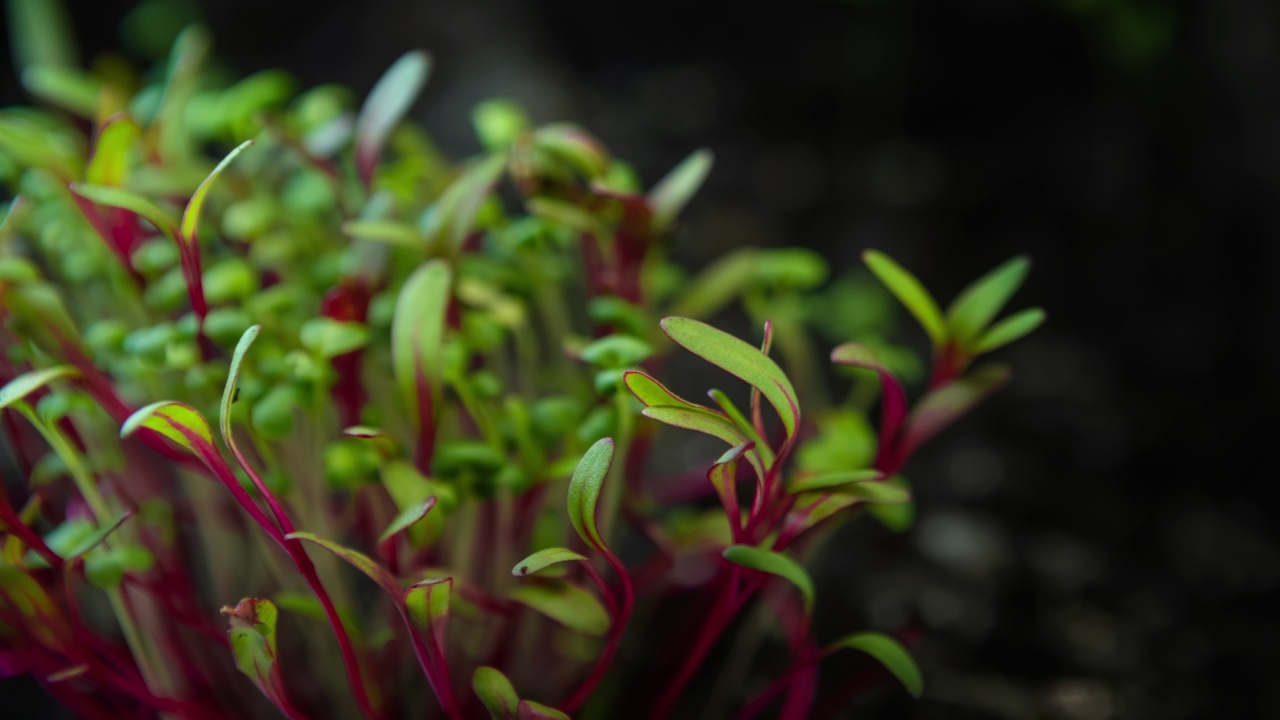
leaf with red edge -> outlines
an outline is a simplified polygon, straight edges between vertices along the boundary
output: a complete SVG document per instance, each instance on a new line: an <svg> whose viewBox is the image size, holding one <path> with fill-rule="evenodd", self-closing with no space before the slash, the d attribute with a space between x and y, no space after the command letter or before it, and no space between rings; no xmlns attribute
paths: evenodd
<svg viewBox="0 0 1280 720"><path fill-rule="evenodd" d="M590 636L602 636L609 631L610 617L602 602L592 593L574 584L556 580L545 580L515 586L508 593L508 598L533 609L571 629Z"/></svg>
<svg viewBox="0 0 1280 720"><path fill-rule="evenodd" d="M453 577L427 579L411 586L405 591L404 600L409 616L417 626L427 631L433 642L436 652L443 652L453 585Z"/></svg>
<svg viewBox="0 0 1280 720"><path fill-rule="evenodd" d="M969 374L925 395L916 406L903 427L901 449L904 458L908 456L922 444L962 416L1008 381L1011 374L1009 368L1003 365L986 365L975 370Z"/></svg>
<svg viewBox="0 0 1280 720"><path fill-rule="evenodd" d="M882 403L879 460L884 461L889 460L889 454L896 443L908 410L906 395L900 383L896 377L870 348L856 343L845 343L835 348L831 354L831 361L837 364L869 370L876 372L880 381L882 393Z"/></svg>
<svg viewBox="0 0 1280 720"><path fill-rule="evenodd" d="M214 169L200 185L190 198L183 213L180 224L181 237L186 245L194 252L197 245L197 229L201 211L208 194L216 180L235 158L250 146L254 144L254 140L246 140L230 152Z"/></svg>
<svg viewBox="0 0 1280 720"><path fill-rule="evenodd" d="M519 720L571 720L570 716L559 710L531 700L523 700L519 702L517 716Z"/></svg>
<svg viewBox="0 0 1280 720"><path fill-rule="evenodd" d="M743 380L756 389L771 403L781 419L789 439L794 437L800 423L800 412L793 385L778 365L758 349L735 337L701 322L687 318L668 317L661 320L661 326L671 339L684 348Z"/></svg>
<svg viewBox="0 0 1280 720"><path fill-rule="evenodd" d="M52 368L30 371L17 376L0 388L0 410L6 409L15 403L21 401L31 393L47 385L54 380L79 376L79 371L71 366L60 366Z"/></svg>
<svg viewBox="0 0 1280 720"><path fill-rule="evenodd" d="M520 700L510 680L500 671L493 667L483 666L476 669L472 679L472 689L490 714L492 720L515 720Z"/></svg>
<svg viewBox="0 0 1280 720"><path fill-rule="evenodd" d="M607 548L597 528L596 509L604 480L608 473L614 453L614 440L606 437L595 442L586 452L578 464L571 479L568 491L568 511L571 522L578 534L586 544L601 553L608 553Z"/></svg>
<svg viewBox="0 0 1280 720"><path fill-rule="evenodd" d="M707 477L720 499L731 527L734 531L735 537L741 528L741 515L737 495L737 481L738 461L754 446L750 443L736 445L727 451L707 470ZM758 487L757 493L763 489Z"/></svg>
<svg viewBox="0 0 1280 720"><path fill-rule="evenodd" d="M209 424L197 410L188 405L174 401L158 401L135 411L122 425L120 436L125 439L141 428L147 428L163 435L203 460L208 455L218 455ZM179 429L184 428L196 437L192 438ZM199 447L194 443L203 443Z"/></svg>
<svg viewBox="0 0 1280 720"><path fill-rule="evenodd" d="M234 608L222 607L222 613L229 617L230 627L229 635L231 648L237 668L250 679L277 708L289 718L300 717L289 701L278 669L276 636L277 608L269 600L257 598L244 598Z"/></svg>
<svg viewBox="0 0 1280 720"><path fill-rule="evenodd" d="M310 532L293 532L284 537L289 540L301 540L318 546L332 553L366 575L394 598L399 599L403 592L397 580L388 570L366 555L329 540L320 537Z"/></svg>
<svg viewBox="0 0 1280 720"><path fill-rule="evenodd" d="M379 544L386 542L399 533L407 529L423 519L436 504L437 497L431 496L422 502L409 507L402 512L391 522L378 539Z"/></svg>
<svg viewBox="0 0 1280 720"><path fill-rule="evenodd" d="M392 131L408 112L425 84L431 68L431 58L424 50L414 50L403 55L384 73L371 90L362 107L356 122L356 161L359 174L366 187L370 184L384 145Z"/></svg>

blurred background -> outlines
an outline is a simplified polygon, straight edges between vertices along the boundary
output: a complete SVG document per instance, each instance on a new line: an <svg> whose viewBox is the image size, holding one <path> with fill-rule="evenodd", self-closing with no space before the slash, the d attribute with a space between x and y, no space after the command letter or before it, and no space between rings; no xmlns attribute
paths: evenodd
<svg viewBox="0 0 1280 720"><path fill-rule="evenodd" d="M1275 472L1264 456L1278 404L1280 240L1280 4L1272 0L802 0L786 3L605 3L498 0L186 0L148 2L70 1L86 61L113 50L144 60L162 52L146 39L198 19L211 28L220 58L237 74L283 66L306 86L337 81L364 93L395 58L416 46L433 52L434 72L416 114L447 154L459 158L478 151L468 117L475 102L500 95L521 101L536 121L578 120L651 183L688 153L705 145L717 156L712 176L687 213L673 253L694 268L742 245L810 247L826 255L835 273L855 267L864 248L884 249L920 276L944 303L977 275L1019 252L1033 257L1033 273L1011 307L1044 306L1051 319L1030 338L999 353L1016 368L1014 382L913 461L920 518L912 532L896 536L874 522L853 522L833 539L818 579L828 611L819 632L917 627L928 692L917 702L888 687L859 696L837 718L1280 718L1280 550L1270 498ZM0 87L5 105L26 101L8 63ZM27 685L6 680L9 708L32 707ZM900 340L924 351L926 338L904 315Z"/></svg>

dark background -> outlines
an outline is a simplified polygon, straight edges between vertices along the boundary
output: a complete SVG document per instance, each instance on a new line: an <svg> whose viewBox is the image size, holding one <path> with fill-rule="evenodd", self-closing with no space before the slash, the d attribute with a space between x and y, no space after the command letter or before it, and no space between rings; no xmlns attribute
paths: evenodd
<svg viewBox="0 0 1280 720"><path fill-rule="evenodd" d="M1047 327L1000 354L1016 368L1015 382L913 463L921 521L908 536L893 536L872 523L858 523L834 537L821 604L844 605L830 632L918 625L928 690L918 703L888 691L865 694L847 712L850 717L981 718L1280 718L1280 624L1276 619L1280 556L1269 499L1275 476L1265 422L1277 409L1277 240L1280 236L1280 4L1270 0L834 0L762 3L364 0L206 0L189 5L212 28L220 55L239 72L285 66L307 86L332 80L366 92L384 68L408 48L427 47L436 59L432 79L416 113L444 149L456 158L478 150L467 119L473 103L496 95L518 98L538 121L579 120L651 183L697 146L716 152L714 175L690 208L676 256L697 267L737 245L803 245L822 251L837 269L851 267L867 246L883 249L914 270L944 302L975 276L1016 253L1029 253L1036 266L1013 306L1041 305L1050 312ZM119 22L135 2L70 2L86 57L119 45ZM11 69L5 69L3 101L22 101ZM922 335L904 323L904 339L922 346Z"/></svg>

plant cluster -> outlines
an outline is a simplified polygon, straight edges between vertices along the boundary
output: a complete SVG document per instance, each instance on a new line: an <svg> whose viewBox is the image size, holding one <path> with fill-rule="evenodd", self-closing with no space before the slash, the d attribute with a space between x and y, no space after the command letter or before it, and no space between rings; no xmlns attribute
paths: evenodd
<svg viewBox="0 0 1280 720"><path fill-rule="evenodd" d="M805 566L834 526L865 508L899 530L911 522L910 492L901 471L920 446L1006 380L1003 366L969 367L975 358L1031 331L1044 317L1034 309L991 324L1028 269L1016 258L975 282L944 314L912 275L881 253L866 253L868 268L921 322L933 343L929 389L912 404L897 377L918 371L911 353L886 341L888 308L875 284L843 278L824 291L825 263L807 250L738 250L691 278L666 259L676 218L711 169L710 153L697 151L649 190L595 138L574 124L535 125L511 102L484 102L473 115L483 153L455 165L406 116L428 75L429 57L413 51L394 64L361 103L341 86L297 90L289 74L267 70L230 84L208 69L209 37L198 26L181 33L167 64L148 74L30 63L22 79L43 106L0 110L0 177L12 192L0 235L0 394L7 478L0 506L0 669L30 675L81 717L466 717L669 716L727 630L739 636L713 711L803 717L817 696L817 663L842 648L869 653L917 695L922 677L898 639L870 631L822 641L810 629L817 593ZM738 379L743 396L711 389L709 405L685 400L656 379L679 374L691 353ZM683 470L668 428L704 434L726 446ZM764 331L757 347L702 322L737 305ZM859 335L830 354L853 391L833 402L819 346ZM879 397L878 429L867 417Z"/></svg>

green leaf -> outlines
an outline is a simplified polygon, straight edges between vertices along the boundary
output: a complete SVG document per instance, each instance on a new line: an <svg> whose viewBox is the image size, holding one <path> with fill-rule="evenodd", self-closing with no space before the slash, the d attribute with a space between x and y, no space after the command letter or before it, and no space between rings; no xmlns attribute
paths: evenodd
<svg viewBox="0 0 1280 720"><path fill-rule="evenodd" d="M603 368L622 368L636 365L652 355L654 350L649 344L634 336L623 334L614 334L593 341L582 350L580 355L583 360Z"/></svg>
<svg viewBox="0 0 1280 720"><path fill-rule="evenodd" d="M800 478L788 484L788 492L795 493L823 490L829 490L855 483L865 483L881 480L884 476L882 472L872 469L866 469L818 474Z"/></svg>
<svg viewBox="0 0 1280 720"><path fill-rule="evenodd" d="M476 669L472 679L472 687L476 695L489 712L492 720L514 720L519 702L518 695L508 678L500 671L491 667L483 666Z"/></svg>
<svg viewBox="0 0 1280 720"><path fill-rule="evenodd" d="M172 240L177 241L176 231L177 223L172 214L141 195L124 189L79 183L72 183L71 191L99 205L121 208L133 212L147 220L166 236Z"/></svg>
<svg viewBox="0 0 1280 720"><path fill-rule="evenodd" d="M733 423L739 431L755 443L755 450L759 452L765 465L771 465L774 460L773 452L765 441L759 435L754 426L724 392L717 389L712 389L708 393L713 400Z"/></svg>
<svg viewBox="0 0 1280 720"><path fill-rule="evenodd" d="M673 169L651 189L647 197L648 204L653 216L652 227L655 232L660 233L667 229L704 182L710 171L714 157L710 150L700 149L689 156Z"/></svg>
<svg viewBox="0 0 1280 720"><path fill-rule="evenodd" d="M418 406L419 384L423 384L433 397L437 396L443 373L443 357L441 353L452 280L452 271L444 260L432 260L420 266L406 280L397 299L391 330L391 350L394 373L402 400L406 405L412 420L416 425L420 419Z"/></svg>
<svg viewBox="0 0 1280 720"><path fill-rule="evenodd" d="M287 698L276 662L277 654L276 629L278 613L276 607L269 600L257 598L245 598L233 609L223 607L222 612L230 618L230 644L237 668L254 682L261 692L288 717L296 716Z"/></svg>
<svg viewBox="0 0 1280 720"><path fill-rule="evenodd" d="M103 82L92 75L69 68L44 65L32 65L23 70L21 80L23 85L32 95L65 109L83 118L93 119L97 111L99 94L103 88Z"/></svg>
<svg viewBox="0 0 1280 720"><path fill-rule="evenodd" d="M140 136L140 129L132 119L122 113L109 118L99 131L93 154L88 163L85 174L87 183L91 185L109 187L119 187L124 185L128 175L130 157L129 153Z"/></svg>
<svg viewBox="0 0 1280 720"><path fill-rule="evenodd" d="M899 533L905 532L913 526L916 515L914 502L909 502L890 504L877 504L869 506L868 511L890 530ZM910 493L912 488L902 475L896 475L886 479L886 483L897 486Z"/></svg>
<svg viewBox="0 0 1280 720"><path fill-rule="evenodd" d="M731 420L724 416L709 410L670 406L653 406L643 409L642 415L671 426L705 433L734 446L751 442L750 438L743 434Z"/></svg>
<svg viewBox="0 0 1280 720"><path fill-rule="evenodd" d="M536 149L564 162L586 178L591 179L600 178L608 170L609 158L607 151L598 140L579 126L571 123L556 123L538 128L533 135L533 144Z"/></svg>
<svg viewBox="0 0 1280 720"><path fill-rule="evenodd" d="M598 531L596 521L596 509L604 480L608 473L614 452L614 442L612 438L602 438L594 443L586 452L578 464L571 479L568 491L568 510L571 522L578 534L586 544L601 553L608 552L604 542Z"/></svg>
<svg viewBox="0 0 1280 720"><path fill-rule="evenodd" d="M407 508L394 519L378 539L379 544L384 543L400 532L404 531L424 518L435 505L437 500L434 495L421 502Z"/></svg>
<svg viewBox="0 0 1280 720"><path fill-rule="evenodd" d="M52 368L31 371L21 374L0 388L0 411L8 408L14 403L25 399L28 395L55 380L59 379L79 376L79 371L71 366L60 366Z"/></svg>
<svg viewBox="0 0 1280 720"><path fill-rule="evenodd" d="M672 305L671 312L675 316L702 318L714 315L749 288L758 275L761 258L761 252L754 248L742 248L725 255L702 271L689 283Z"/></svg>
<svg viewBox="0 0 1280 720"><path fill-rule="evenodd" d="M598 598L583 588L563 581L544 580L539 582L517 585L508 593L508 597L541 613L572 630L593 636L602 636L609 630L610 622L608 613Z"/></svg>
<svg viewBox="0 0 1280 720"><path fill-rule="evenodd" d="M209 425L202 415L195 409L185 404L174 401L158 401L136 411L123 423L120 434L122 438L130 436L142 426L155 431L174 441L201 459L210 454L216 454L216 448ZM197 440L202 441L202 447L197 448L193 443L179 428L184 429L195 435Z"/></svg>
<svg viewBox="0 0 1280 720"><path fill-rule="evenodd" d="M543 197L534 197L526 200L526 207L530 213L551 223L577 232L591 235L598 238L607 237L611 235L607 227L597 218L582 208L569 202Z"/></svg>
<svg viewBox="0 0 1280 720"><path fill-rule="evenodd" d="M807 615L812 613L815 596L814 585L807 571L792 559L782 554L746 545L734 545L725 549L722 555L725 559L738 565L784 578L796 586L801 591Z"/></svg>
<svg viewBox="0 0 1280 720"><path fill-rule="evenodd" d="M1002 365L987 365L977 369L967 375L925 395L917 404L903 427L902 452L908 455L926 441L959 418L1008 381L1010 374L1009 367Z"/></svg>
<svg viewBox="0 0 1280 720"><path fill-rule="evenodd" d="M390 572L371 558L359 552L318 536L309 532L293 532L284 537L289 540L302 540L316 545L335 555L366 575L394 598L400 598L403 592L398 582Z"/></svg>
<svg viewBox="0 0 1280 720"><path fill-rule="evenodd" d="M1023 282L1030 267L1030 260L1024 256L1018 256L1007 261L981 277L966 288L948 308L947 320L952 336L965 348L976 343L982 332Z"/></svg>
<svg viewBox="0 0 1280 720"><path fill-rule="evenodd" d="M304 322L299 331L299 338L302 346L326 359L330 359L362 348L370 342L370 335L367 327L359 322L342 322L326 317L317 317Z"/></svg>
<svg viewBox="0 0 1280 720"><path fill-rule="evenodd" d="M260 332L260 326L254 325L243 332L233 353L221 400L219 417L220 421L220 431L224 440L230 447L234 447L234 441L231 429L231 407L236 397L236 387L241 366L245 356Z"/></svg>
<svg viewBox="0 0 1280 720"><path fill-rule="evenodd" d="M512 570L512 575L516 577L535 574L553 565L576 561L586 561L586 557L580 554L562 547L555 547L541 550L534 553L515 565Z"/></svg>
<svg viewBox="0 0 1280 720"><path fill-rule="evenodd" d="M1046 319L1046 313L1041 308L1030 308L1014 314L995 324L984 333L981 339L977 342L976 353L986 353L1018 340L1038 328Z"/></svg>
<svg viewBox="0 0 1280 720"><path fill-rule="evenodd" d="M906 649L896 640L880 633L863 632L849 635L830 644L827 648L828 653L841 649L850 649L862 651L872 656L894 675L913 697L919 698L923 692L923 680L920 670Z"/></svg>
<svg viewBox="0 0 1280 720"><path fill-rule="evenodd" d="M848 484L833 490L833 492L843 495L853 497L862 502L872 505L899 505L909 502L912 496L908 488L900 484L883 481L867 481Z"/></svg>
<svg viewBox="0 0 1280 720"><path fill-rule="evenodd" d="M935 347L942 347L948 339L947 327L937 303L915 276L886 255L874 250L868 250L863 253L864 262L872 272L912 314L923 327Z"/></svg>
<svg viewBox="0 0 1280 720"><path fill-rule="evenodd" d="M490 152L504 150L511 146L520 135L527 131L530 126L530 120L521 106L511 100L495 99L482 102L473 108L471 117L474 130L483 147Z"/></svg>
<svg viewBox="0 0 1280 720"><path fill-rule="evenodd" d="M628 388L642 404L648 407L657 406L677 406L700 411L712 412L709 408L686 400L673 393L653 377L642 371L632 370L624 374L624 382Z"/></svg>
<svg viewBox="0 0 1280 720"><path fill-rule="evenodd" d="M500 178L506 163L506 155L498 154L470 164L465 168L461 174L443 193L434 205L429 208L422 218L419 229L430 239L441 241L450 253L457 253L467 237L472 231L481 207Z"/></svg>
<svg viewBox="0 0 1280 720"><path fill-rule="evenodd" d="M190 199L182 215L180 227L182 238L189 247L195 248L197 244L197 228L201 211L208 194L217 178L230 164L234 159L250 146L254 144L254 140L246 140L227 155L214 169L200 185Z"/></svg>
<svg viewBox="0 0 1280 720"><path fill-rule="evenodd" d="M384 145L391 132L410 109L426 82L431 66L431 58L425 51L415 50L404 54L385 72L372 89L362 107L356 122L356 160L359 174L366 185L370 184Z"/></svg>
<svg viewBox="0 0 1280 720"><path fill-rule="evenodd" d="M404 223L388 220L354 220L343 223L341 230L344 234L354 239L380 242L407 248L412 250L421 251L424 247L425 240L419 233L417 229Z"/></svg>
<svg viewBox="0 0 1280 720"><path fill-rule="evenodd" d="M411 586L404 592L404 602L409 618L419 627L427 630L439 652L443 651L453 585L454 581L452 577L426 579Z"/></svg>
<svg viewBox="0 0 1280 720"><path fill-rule="evenodd" d="M724 332L698 321L686 318L669 317L662 320L661 327L677 344L743 380L760 391L769 401L780 416L789 438L794 436L800 422L800 415L794 387L778 365L758 349Z"/></svg>
<svg viewBox="0 0 1280 720"><path fill-rule="evenodd" d="M572 720L570 716L561 711L537 702L528 699L520 701L517 710L517 716L518 720Z"/></svg>

